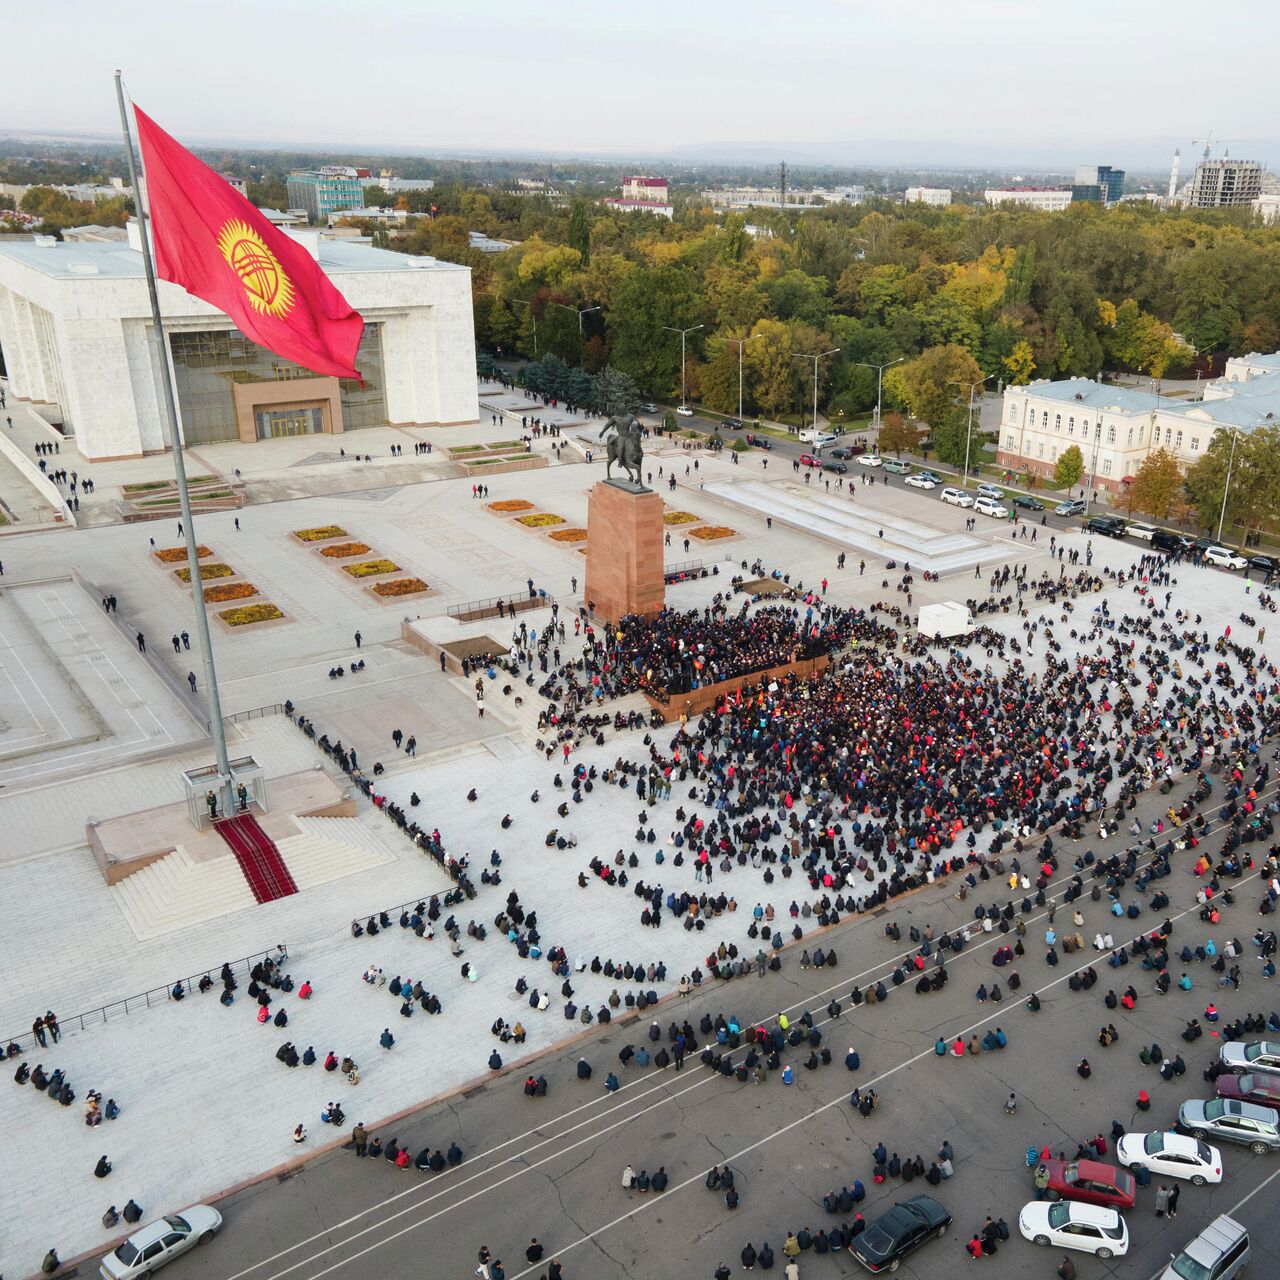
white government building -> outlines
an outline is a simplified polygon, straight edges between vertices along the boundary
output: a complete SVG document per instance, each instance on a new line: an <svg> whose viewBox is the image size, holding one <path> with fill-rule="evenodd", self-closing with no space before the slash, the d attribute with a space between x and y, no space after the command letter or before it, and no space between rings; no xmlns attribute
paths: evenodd
<svg viewBox="0 0 1280 1280"><path fill-rule="evenodd" d="M290 435L343 432L385 424L436 424L477 422L478 408L470 268L425 257L412 257L302 230L286 232L306 245L366 325L356 362L365 384L314 374L248 341L225 314L168 282L159 285L183 437L188 445L230 440L252 441ZM68 243L41 236L25 241L0 242L0 348L11 396L30 402L55 428L75 437L81 454L96 461L154 453L165 449L161 384L137 224L132 223L127 243Z"/></svg>
<svg viewBox="0 0 1280 1280"><path fill-rule="evenodd" d="M1137 472L1148 453L1157 447L1171 450L1185 469L1202 456L1217 430L1250 430L1257 426L1280 423L1280 354L1254 354L1229 360L1222 378L1204 384L1202 399L1188 399L1102 384L1088 378L1036 382L1005 388L996 464L1050 476L1061 453L1075 444L1083 454L1085 483L1096 474L1094 488L1117 494Z"/></svg>

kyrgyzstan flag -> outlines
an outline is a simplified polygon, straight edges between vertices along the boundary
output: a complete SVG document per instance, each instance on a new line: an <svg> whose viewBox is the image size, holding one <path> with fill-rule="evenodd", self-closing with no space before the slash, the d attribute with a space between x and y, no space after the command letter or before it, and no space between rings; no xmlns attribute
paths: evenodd
<svg viewBox="0 0 1280 1280"><path fill-rule="evenodd" d="M143 111L135 106L158 275L225 312L244 335L271 351L317 373L359 380L355 359L364 326L363 318L347 303L305 247L271 224L249 201L154 123Z"/></svg>

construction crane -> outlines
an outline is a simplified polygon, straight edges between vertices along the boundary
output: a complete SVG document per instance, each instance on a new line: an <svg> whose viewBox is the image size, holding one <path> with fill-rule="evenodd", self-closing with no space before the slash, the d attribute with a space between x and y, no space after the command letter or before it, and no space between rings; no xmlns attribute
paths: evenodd
<svg viewBox="0 0 1280 1280"><path fill-rule="evenodd" d="M1198 145L1203 141L1204 149L1202 159L1206 161L1210 159L1213 142L1213 131L1209 130L1204 139L1196 139L1192 140L1192 145Z"/></svg>

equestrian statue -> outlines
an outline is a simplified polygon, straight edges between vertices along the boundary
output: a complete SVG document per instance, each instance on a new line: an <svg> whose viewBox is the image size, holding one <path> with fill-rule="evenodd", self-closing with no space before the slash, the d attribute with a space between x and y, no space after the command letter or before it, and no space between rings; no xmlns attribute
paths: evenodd
<svg viewBox="0 0 1280 1280"><path fill-rule="evenodd" d="M611 480L611 468L615 461L619 464L630 481L641 488L642 446L642 431L640 422L631 414L622 413L611 416L600 433L600 438L611 432L608 441L606 480Z"/></svg>

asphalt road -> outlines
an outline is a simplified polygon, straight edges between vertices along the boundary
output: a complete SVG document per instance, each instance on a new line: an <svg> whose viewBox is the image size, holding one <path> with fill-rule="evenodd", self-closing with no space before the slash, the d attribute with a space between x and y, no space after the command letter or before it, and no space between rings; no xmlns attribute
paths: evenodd
<svg viewBox="0 0 1280 1280"><path fill-rule="evenodd" d="M873 916L846 920L822 940L841 957L838 969L800 971L796 951L788 951L782 973L708 988L660 1009L660 1023L724 1011L752 1021L810 1008L833 1053L833 1063L784 1086L776 1074L763 1086L726 1080L689 1058L681 1072L618 1067L617 1050L642 1039L649 1019L622 1023L572 1049L546 1055L533 1067L551 1082L545 1100L522 1096L523 1068L377 1132L417 1148L459 1142L468 1157L457 1169L428 1177L339 1150L221 1203L227 1224L215 1242L175 1266L173 1276L227 1280L471 1276L482 1243L504 1262L508 1280L541 1277L547 1264L527 1265L523 1250L536 1235L570 1280L707 1280L722 1260L738 1272L743 1243L769 1240L778 1255L788 1229L828 1226L821 1195L859 1175L869 1187L864 1216L930 1187L925 1183L872 1185L870 1149L880 1140L904 1157L920 1152L928 1163L943 1138L956 1147L956 1176L935 1192L956 1218L951 1232L902 1264L900 1276L936 1277L968 1263L962 1244L988 1214L1008 1219L1014 1236L980 1267L996 1280L1053 1275L1062 1253L1037 1248L1017 1235L1017 1210L1033 1196L1023 1154L1031 1143L1067 1150L1117 1119L1131 1130L1167 1126L1184 1098L1211 1095L1200 1074L1220 1044L1210 1034L1189 1047L1177 1039L1183 1024L1216 995L1226 1021L1240 1011L1271 1008L1275 992L1249 953L1240 996L1217 992L1208 966L1193 966L1194 991L1158 997L1136 963L1113 973L1090 948L1050 969L1043 957L1044 908L1029 915L1021 997L1037 988L1044 1006L1036 1015L1008 993L1003 1003L976 1003L977 985L1009 977L988 962L1005 934L981 936L950 962L951 980L941 993L918 997L907 983L883 1005L850 1007L849 987L887 978L905 949L883 935L886 919L941 929L972 921L975 902L1004 902L1010 891L995 878L960 903L951 884L929 887ZM1280 1156L1261 1157L1229 1145L1222 1185L1198 1189L1184 1183L1177 1222L1155 1219L1149 1187L1129 1217L1130 1256L1107 1263L1074 1253L1078 1276L1149 1280L1209 1219L1230 1210L1253 1232L1253 1276L1280 1275L1280 1223L1272 1211ZM1170 894L1175 943L1203 940L1186 853L1178 871L1158 884ZM935 1057L933 1041L998 1025L1009 1034L1008 1049L973 1060ZM1255 927L1259 884L1246 878L1215 934L1249 939ZM1111 929L1118 945L1158 922L1148 911L1137 921L1115 920L1085 895L1083 935ZM1151 1041L1186 1051L1187 1075L1168 1083L1138 1061L1138 1049ZM708 1167L728 1160L735 1170L742 1204L733 1212L702 1184ZM665 1165L671 1185L664 1195L622 1190L619 1174L626 1163L651 1171ZM802 1257L802 1277L863 1274L848 1254ZM853 1084L876 1087L882 1106L864 1121L846 1103ZM1105 1010L1102 995L1131 981L1141 996L1133 1013ZM1099 983L1089 992L1070 992L1069 975L1092 962L1099 967ZM1059 890L1068 882L1071 858L1088 846L1109 851L1122 841L1065 846ZM1101 1024L1114 1021L1122 1039L1108 1050L1095 1042ZM1149 796L1139 806L1139 817L1163 812L1174 797ZM596 1070L592 1082L578 1082L573 1065L581 1054ZM608 1070L617 1070L624 1088L610 1096L600 1087ZM1145 1117L1133 1108L1142 1086L1155 1102ZM862 1054L856 1076L842 1066L850 1045ZM1082 1081L1073 1069L1083 1055L1094 1065L1092 1079ZM845 1003L839 1019L828 1021L825 1005L833 996ZM423 1058L422 1094L432 1093L432 1061ZM1004 1114L1008 1092L1018 1093L1017 1115ZM510 1013L506 994L495 998L495 1012ZM1060 932L1071 920L1068 907L1056 916ZM740 943L749 919L734 919ZM350 1118L369 1120L347 1099Z"/></svg>

